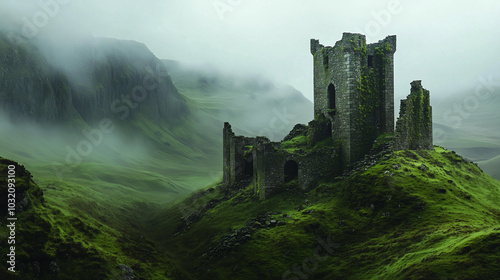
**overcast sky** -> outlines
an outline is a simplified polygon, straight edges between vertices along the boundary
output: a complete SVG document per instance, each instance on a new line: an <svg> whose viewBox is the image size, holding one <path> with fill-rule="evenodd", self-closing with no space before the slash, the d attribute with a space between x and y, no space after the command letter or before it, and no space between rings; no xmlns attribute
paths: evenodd
<svg viewBox="0 0 500 280"><path fill-rule="evenodd" d="M312 57L309 46L310 38L317 38L324 45L332 45L341 38L343 32L354 32L366 34L369 44L393 34L397 35L397 51L395 55L395 94L397 99L404 98L409 92L409 82L419 78L435 98L475 86L480 76L500 75L500 2L491 0L461 1L395 0L371 1L364 0L342 1L312 0L305 1L277 0L141 0L45 0L37 1L3 0L0 5L2 18L6 16L18 21L36 23L45 21L40 12L49 14L47 24L38 25L40 33L49 30L57 30L64 34L89 33L95 36L134 40L145 43L156 56L163 59L172 59L196 65L211 65L226 71L260 74L277 82L290 84L302 92L307 98L312 99ZM42 3L49 3L49 9L44 9Z"/></svg>

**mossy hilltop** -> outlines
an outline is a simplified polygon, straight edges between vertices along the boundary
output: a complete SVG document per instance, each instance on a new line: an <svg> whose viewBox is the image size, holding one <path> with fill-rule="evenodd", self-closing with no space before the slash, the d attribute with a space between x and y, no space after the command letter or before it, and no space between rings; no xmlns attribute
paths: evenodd
<svg viewBox="0 0 500 280"><path fill-rule="evenodd" d="M108 226L83 212L73 213L67 209L59 209L42 200L41 190L31 181L29 172L19 172L18 190L26 188L30 203L26 210L18 215L20 227L16 235L20 245L17 250L20 274L16 279L125 279L117 273L118 264L125 264L133 268L136 279L495 279L500 272L500 222L500 183L482 172L479 167L452 152L436 146L435 151L416 151L404 150L385 154L376 162L342 180L321 182L315 187L305 191L296 190L292 182L283 187L284 191L261 202L254 196L252 186L244 183L224 190L217 184L210 188L194 193L176 206L164 210L152 209L145 226L135 230ZM2 279L11 279L3 262L0 274ZM52 261L56 261L60 272L54 275L49 268ZM10 161L2 160L0 169L4 172ZM36 261L39 268L38 277L34 269ZM2 237L6 234L6 227L2 227ZM2 182L2 198L6 195Z"/></svg>
<svg viewBox="0 0 500 280"><path fill-rule="evenodd" d="M242 187L231 192L212 191L208 190L196 194L177 207L156 218L154 231L163 233L152 237L174 254L179 256L186 270L195 271L193 279L494 279L500 270L496 264L500 258L498 235L500 231L498 201L500 194L500 183L486 175L474 164L468 162L453 152L438 147L433 151L399 151L386 155L374 165L336 182L324 182L305 192L295 191L291 185L288 190L265 201L257 201L252 195L251 187ZM195 210L186 214L186 208Z"/></svg>

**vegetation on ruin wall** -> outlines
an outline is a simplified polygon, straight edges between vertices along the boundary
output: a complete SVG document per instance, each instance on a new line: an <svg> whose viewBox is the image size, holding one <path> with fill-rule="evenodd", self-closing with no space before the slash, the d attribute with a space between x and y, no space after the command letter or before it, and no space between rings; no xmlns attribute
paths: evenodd
<svg viewBox="0 0 500 280"><path fill-rule="evenodd" d="M378 123L382 121L380 114L373 114L383 106L383 100L382 95L386 87L386 67L387 61L386 54L392 50L388 42L381 46L375 48L374 54L372 60L373 67L368 67L366 53L367 51L365 46L356 48L354 49L360 53L361 65L361 74L357 82L358 98L358 111L355 120L355 125L360 132L367 136L363 138L364 142L361 146L367 146L364 148L369 148L373 141L378 135L377 127L381 124ZM362 149L364 147L358 147Z"/></svg>
<svg viewBox="0 0 500 280"><path fill-rule="evenodd" d="M281 142L281 149L285 151L290 153L294 153L300 150L302 151L309 152L314 151L321 148L341 148L341 140L332 140L331 130L331 126L329 126L329 120L322 114L317 114L314 120L310 122L306 130L291 139Z"/></svg>
<svg viewBox="0 0 500 280"><path fill-rule="evenodd" d="M286 151L292 153L296 151L296 150L303 149L303 150L307 149L308 137L303 135L298 135L300 136L295 137L292 139L281 143L281 148Z"/></svg>
<svg viewBox="0 0 500 280"><path fill-rule="evenodd" d="M382 148L382 146L390 142L394 139L394 134L382 133L384 134L379 135L373 144L372 149L376 150Z"/></svg>
<svg viewBox="0 0 500 280"><path fill-rule="evenodd" d="M409 138L410 148L416 145L422 141L424 136L422 133L426 133L425 129L430 126L431 119L431 111L429 110L430 104L429 96L429 92L419 88L417 92L410 94L409 99L409 104L411 104L411 110L407 116L407 124L409 128Z"/></svg>

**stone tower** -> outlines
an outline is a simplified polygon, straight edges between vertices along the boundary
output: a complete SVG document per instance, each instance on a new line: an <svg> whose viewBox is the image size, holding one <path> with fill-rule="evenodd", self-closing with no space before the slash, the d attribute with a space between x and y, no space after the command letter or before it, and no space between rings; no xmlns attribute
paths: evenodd
<svg viewBox="0 0 500 280"><path fill-rule="evenodd" d="M343 33L343 38L332 47L321 45L317 39L311 39L311 52L314 58L314 105L315 119L325 116L329 120L332 138L342 141L342 156L344 164L351 164L362 157L369 151L374 140L380 135L385 133L392 134L394 130L394 68L393 59L396 48L396 36L389 36L379 42L366 45L366 36L359 34Z"/></svg>

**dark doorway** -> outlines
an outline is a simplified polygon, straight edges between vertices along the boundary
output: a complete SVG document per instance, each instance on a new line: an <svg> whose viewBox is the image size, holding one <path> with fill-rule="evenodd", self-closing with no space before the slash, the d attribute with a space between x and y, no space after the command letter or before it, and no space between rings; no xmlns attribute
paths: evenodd
<svg viewBox="0 0 500 280"><path fill-rule="evenodd" d="M244 167L244 175L247 176L252 177L253 175L253 155L252 153L248 153L245 158Z"/></svg>
<svg viewBox="0 0 500 280"><path fill-rule="evenodd" d="M367 64L368 62L368 67L373 67L373 55L368 55L368 59Z"/></svg>
<svg viewBox="0 0 500 280"><path fill-rule="evenodd" d="M289 182L297 178L298 176L298 165L295 161L291 160L285 163L284 170L284 179L285 183Z"/></svg>
<svg viewBox="0 0 500 280"><path fill-rule="evenodd" d="M336 95L335 86L332 84L331 83L328 87L328 105L330 110L335 110L336 108L336 103L335 99Z"/></svg>

